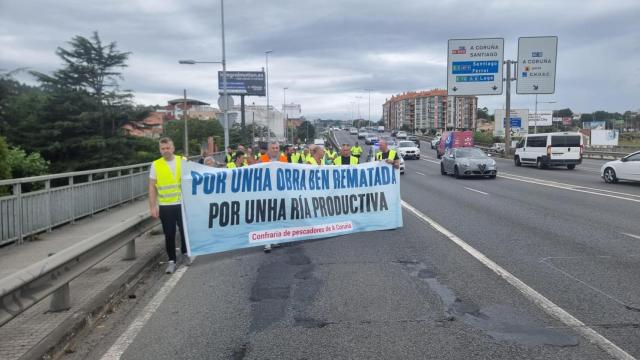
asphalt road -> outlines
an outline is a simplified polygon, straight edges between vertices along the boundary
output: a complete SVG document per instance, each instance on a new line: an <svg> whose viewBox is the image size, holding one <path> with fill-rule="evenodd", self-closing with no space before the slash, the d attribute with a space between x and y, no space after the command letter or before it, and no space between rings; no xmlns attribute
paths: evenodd
<svg viewBox="0 0 640 360"><path fill-rule="evenodd" d="M125 359L392 359L449 359L472 358L495 359L607 359L609 355L561 322L547 315L527 297L439 232L409 212L403 211L404 225L402 229L349 235L282 246L268 255L254 249L200 257L184 274L154 312L145 313L152 298L172 277L159 275L135 299L125 305L77 346L77 352L65 358L100 359L136 317L146 314L148 318L121 356ZM423 159L406 161L406 175L401 177L402 199L440 224L548 299L633 356L640 357L640 290L638 286L640 227L640 184L604 184L590 168L599 168L597 161L586 161L574 171L515 168L511 162L499 159L498 179L456 179L440 175L435 153L422 143ZM339 142L355 141L347 132L338 132Z"/></svg>

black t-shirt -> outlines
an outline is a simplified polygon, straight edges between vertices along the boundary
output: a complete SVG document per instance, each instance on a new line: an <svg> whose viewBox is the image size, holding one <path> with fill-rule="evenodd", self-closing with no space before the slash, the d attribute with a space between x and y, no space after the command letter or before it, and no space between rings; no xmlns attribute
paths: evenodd
<svg viewBox="0 0 640 360"><path fill-rule="evenodd" d="M382 158L383 160L388 158L390 150L386 151L388 152L383 152L382 154ZM399 160L399 157L398 152L395 152L395 155L393 159L391 160Z"/></svg>
<svg viewBox="0 0 640 360"><path fill-rule="evenodd" d="M341 156L341 164L344 165L350 165L350 156Z"/></svg>

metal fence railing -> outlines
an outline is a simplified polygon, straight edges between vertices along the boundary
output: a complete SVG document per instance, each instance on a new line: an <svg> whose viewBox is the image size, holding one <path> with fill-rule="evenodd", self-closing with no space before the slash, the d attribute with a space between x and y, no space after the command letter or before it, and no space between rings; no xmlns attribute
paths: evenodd
<svg viewBox="0 0 640 360"><path fill-rule="evenodd" d="M0 245L12 242L22 243L24 238L44 231L51 231L53 227L66 223L72 223L77 219L136 199L147 195L148 187L148 173L149 163L126 166L14 179L0 180L0 187L5 195L0 195Z"/></svg>

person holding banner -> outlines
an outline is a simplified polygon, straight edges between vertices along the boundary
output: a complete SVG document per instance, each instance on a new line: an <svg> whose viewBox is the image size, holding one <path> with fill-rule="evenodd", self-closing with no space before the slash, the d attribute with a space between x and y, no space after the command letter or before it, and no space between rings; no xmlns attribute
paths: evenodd
<svg viewBox="0 0 640 360"><path fill-rule="evenodd" d="M246 166L248 166L247 162L245 158L245 155L243 151L237 150L234 156L234 161L230 163L227 164L227 168L233 169L234 168L238 168Z"/></svg>
<svg viewBox="0 0 640 360"><path fill-rule="evenodd" d="M336 158L337 156L336 150L335 152L330 144L329 144L326 149L325 152L326 161L325 162L326 164L331 165Z"/></svg>
<svg viewBox="0 0 640 360"><path fill-rule="evenodd" d="M300 158L300 154L295 150L294 146L287 146L286 149L286 154L288 162L296 164L301 163Z"/></svg>
<svg viewBox="0 0 640 360"><path fill-rule="evenodd" d="M334 165L358 165L359 161L357 157L351 155L351 152L349 144L342 144L340 156L336 157L334 161L333 162Z"/></svg>
<svg viewBox="0 0 640 360"><path fill-rule="evenodd" d="M160 218L165 236L165 245L169 260L168 265L165 271L168 275L174 273L176 268L176 252L175 244L176 226L178 226L181 238L181 250L187 266L191 264L191 259L187 254L187 250L182 219L181 198L181 170L183 162L186 162L186 158L174 155L175 148L171 139L166 137L159 140L159 149L162 157L154 161L151 165L149 173L149 203L151 216L154 218Z"/></svg>
<svg viewBox="0 0 640 360"><path fill-rule="evenodd" d="M324 148L321 146L315 145L311 145L309 148L311 156L307 158L307 162L305 163L312 165L322 165L325 163L323 162L324 156Z"/></svg>
<svg viewBox="0 0 640 360"><path fill-rule="evenodd" d="M385 139L379 141L378 147L379 145L379 150L376 154L376 160L383 160L389 164L392 164L394 168L399 169L400 164L400 160L399 156L395 150L389 149Z"/></svg>
<svg viewBox="0 0 640 360"><path fill-rule="evenodd" d="M226 163L229 163L233 161L233 159L234 153L232 148L231 147L227 147L227 154L226 152L225 157Z"/></svg>
<svg viewBox="0 0 640 360"><path fill-rule="evenodd" d="M273 141L269 143L267 153L260 156L260 162L264 163L269 162L288 162L287 157L283 154L280 153L280 146L277 141Z"/></svg>

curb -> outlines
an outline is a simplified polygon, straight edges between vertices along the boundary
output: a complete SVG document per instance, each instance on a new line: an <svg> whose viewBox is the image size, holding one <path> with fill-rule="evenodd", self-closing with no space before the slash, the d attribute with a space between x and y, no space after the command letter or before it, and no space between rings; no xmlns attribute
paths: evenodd
<svg viewBox="0 0 640 360"><path fill-rule="evenodd" d="M80 305L78 310L74 314L59 325L42 340L22 355L19 359L58 359L66 349L69 343L92 328L96 321L109 311L113 305L124 297L129 289L136 286L143 277L144 273L151 271L164 255L164 246L159 245L151 253L144 257L137 257L134 264L114 281L84 304ZM149 231L145 236L151 236Z"/></svg>

